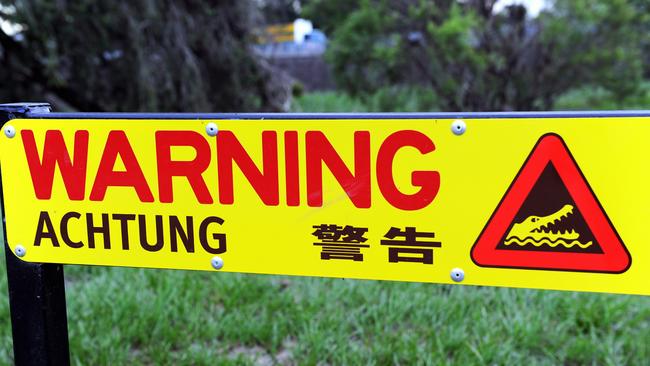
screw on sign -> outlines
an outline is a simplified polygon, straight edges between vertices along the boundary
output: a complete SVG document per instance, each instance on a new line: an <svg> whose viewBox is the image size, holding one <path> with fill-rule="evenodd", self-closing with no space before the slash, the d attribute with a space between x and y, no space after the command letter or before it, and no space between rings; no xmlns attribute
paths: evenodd
<svg viewBox="0 0 650 366"><path fill-rule="evenodd" d="M13 138L16 134L16 131L14 127L10 125L6 125L4 129L4 131L5 135L9 138Z"/></svg>
<svg viewBox="0 0 650 366"><path fill-rule="evenodd" d="M463 270L459 268L454 268L453 270L452 268L450 275L451 279L455 282L462 282L464 279L465 275Z"/></svg>
<svg viewBox="0 0 650 366"><path fill-rule="evenodd" d="M224 262L222 258L218 256L216 256L211 259L211 264L214 269L219 270L223 268L224 264Z"/></svg>
<svg viewBox="0 0 650 366"><path fill-rule="evenodd" d="M26 254L26 249L21 245L17 245L15 249L15 254L19 257L24 257Z"/></svg>
<svg viewBox="0 0 650 366"><path fill-rule="evenodd" d="M456 135L460 135L464 134L467 128L466 123L461 120L457 120L452 123L451 128L452 132Z"/></svg>
<svg viewBox="0 0 650 366"><path fill-rule="evenodd" d="M216 124L212 122L211 122L206 125L206 133L210 136L216 136L218 132L218 128Z"/></svg>

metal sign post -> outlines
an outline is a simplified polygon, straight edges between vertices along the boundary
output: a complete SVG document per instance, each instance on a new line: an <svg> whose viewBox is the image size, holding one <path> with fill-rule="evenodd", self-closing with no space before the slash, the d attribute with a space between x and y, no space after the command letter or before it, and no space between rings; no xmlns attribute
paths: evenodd
<svg viewBox="0 0 650 366"><path fill-rule="evenodd" d="M63 266L59 264L47 264L31 263L20 260L11 252L5 236L5 253L13 338L15 365L70 365ZM28 112L49 112L50 108L49 104L39 103L21 103L19 104L0 104L0 122L5 123L11 119L25 117Z"/></svg>

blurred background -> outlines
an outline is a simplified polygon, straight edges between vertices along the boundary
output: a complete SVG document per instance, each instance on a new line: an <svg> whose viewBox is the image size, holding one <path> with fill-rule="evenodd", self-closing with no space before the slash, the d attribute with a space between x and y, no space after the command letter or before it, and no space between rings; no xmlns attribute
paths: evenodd
<svg viewBox="0 0 650 366"><path fill-rule="evenodd" d="M0 102L48 101L56 111L241 112L488 111L582 109L650 109L650 0L482 0L132 0L126 1L58 0L0 0ZM357 365L420 364L443 365L649 365L650 356L650 297L532 290L238 274L79 266L65 266L71 357L74 365ZM0 365L14 363L4 260L0 260Z"/></svg>
<svg viewBox="0 0 650 366"><path fill-rule="evenodd" d="M242 112L263 111L491 111L577 109L642 109L650 104L650 0L434 0L242 0L238 1L190 0L176 1L0 0L0 101L50 101L58 111Z"/></svg>

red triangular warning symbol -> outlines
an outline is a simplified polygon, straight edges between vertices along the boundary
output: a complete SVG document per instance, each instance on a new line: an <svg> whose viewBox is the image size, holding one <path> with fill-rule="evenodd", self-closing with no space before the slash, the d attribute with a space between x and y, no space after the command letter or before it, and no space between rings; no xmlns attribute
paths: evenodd
<svg viewBox="0 0 650 366"><path fill-rule="evenodd" d="M631 264L631 257L561 137L555 134L547 134L540 138L525 162L474 245L471 252L472 259L478 266L532 269L616 273L625 272Z"/></svg>

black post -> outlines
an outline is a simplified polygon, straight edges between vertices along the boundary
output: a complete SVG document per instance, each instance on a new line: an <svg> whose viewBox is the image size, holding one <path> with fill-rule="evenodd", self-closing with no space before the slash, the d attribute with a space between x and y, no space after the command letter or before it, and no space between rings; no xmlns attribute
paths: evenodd
<svg viewBox="0 0 650 366"><path fill-rule="evenodd" d="M36 264L23 261L13 254L7 243L6 234L4 236L8 286L12 327L15 364L19 366L26 365L70 365L63 267L58 264ZM50 111L50 105L46 103L18 103L16 104L0 104L0 121L3 126L11 119L25 117L31 112L41 113ZM3 218L3 227L6 231Z"/></svg>

